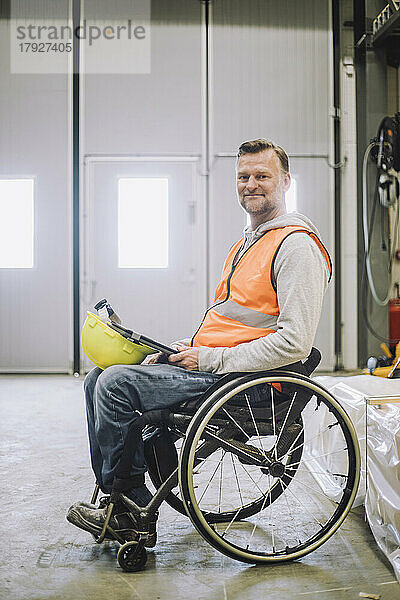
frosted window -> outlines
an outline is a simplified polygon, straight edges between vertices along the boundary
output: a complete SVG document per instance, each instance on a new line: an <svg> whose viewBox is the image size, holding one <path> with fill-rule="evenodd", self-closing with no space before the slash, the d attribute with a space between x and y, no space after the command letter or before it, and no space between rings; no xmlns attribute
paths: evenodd
<svg viewBox="0 0 400 600"><path fill-rule="evenodd" d="M119 182L118 199L118 267L123 268L168 268L168 178L120 178Z"/></svg>
<svg viewBox="0 0 400 600"><path fill-rule="evenodd" d="M34 179L0 179L0 268L32 268L34 264Z"/></svg>
<svg viewBox="0 0 400 600"><path fill-rule="evenodd" d="M288 191L286 192L285 197L287 212L289 213L297 211L297 183L295 179L291 177L291 184Z"/></svg>

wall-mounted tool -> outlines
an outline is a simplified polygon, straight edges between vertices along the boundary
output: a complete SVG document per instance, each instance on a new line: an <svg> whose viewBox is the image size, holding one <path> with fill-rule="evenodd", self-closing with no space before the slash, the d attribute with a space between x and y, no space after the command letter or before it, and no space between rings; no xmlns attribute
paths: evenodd
<svg viewBox="0 0 400 600"><path fill-rule="evenodd" d="M368 330L378 339L389 344L390 350L394 351L400 337L396 332L400 329L400 309L397 313L397 302L393 297L392 269L398 247L400 212L400 112L393 117L384 117L379 125L376 137L372 139L365 152L363 163L363 222L364 244L364 267L362 285L362 310ZM378 306L386 306L390 302L391 325L389 331L389 338L385 338L374 329L370 322L367 307L369 292ZM375 249L373 259L379 258L380 272L386 272L387 280L386 292L383 297L378 294L374 279L371 259L372 251L372 241L374 232L377 210L381 211L380 256L375 255L380 251ZM368 189L368 168L371 162L375 164L376 171L374 191Z"/></svg>

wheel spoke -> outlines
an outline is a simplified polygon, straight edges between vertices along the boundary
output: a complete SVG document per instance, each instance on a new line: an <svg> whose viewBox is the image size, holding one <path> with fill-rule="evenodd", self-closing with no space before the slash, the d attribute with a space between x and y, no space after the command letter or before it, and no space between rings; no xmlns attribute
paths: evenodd
<svg viewBox="0 0 400 600"><path fill-rule="evenodd" d="M286 502L287 507L290 518L293 524L296 531L297 539L300 544L301 542L300 537L298 531L296 521L293 517L293 516L287 496L284 492L285 492L282 482L281 478L279 481L280 486L282 490L283 496Z"/></svg>
<svg viewBox="0 0 400 600"><path fill-rule="evenodd" d="M297 443L298 439L304 434L304 430L302 427L301 429L291 444L291 445L287 451L283 455L278 457L278 459L282 458L285 454L291 454L295 452L297 450L303 447L304 443L304 440L297 448L293 448L293 445Z"/></svg>
<svg viewBox="0 0 400 600"><path fill-rule="evenodd" d="M283 482L283 485L285 485L285 489L289 491L289 492L296 500L312 519L322 528L323 528L323 526L318 520L309 510L300 500L297 495L295 495L289 487L289 485L288 485Z"/></svg>
<svg viewBox="0 0 400 600"><path fill-rule="evenodd" d="M322 492L317 488L315 488L305 483L303 482L305 481L300 481L298 477L297 478L297 473L293 476L286 472L285 474L295 483L301 485L306 488L312 490L314 494L315 493L323 497L325 500L328 499L332 501L326 494Z"/></svg>
<svg viewBox="0 0 400 600"><path fill-rule="evenodd" d="M225 450L221 451L223 452L220 463L220 470L219 485L218 504L218 511L220 514L221 510L221 506L222 490L222 486L223 466L223 462L226 452Z"/></svg>
<svg viewBox="0 0 400 600"><path fill-rule="evenodd" d="M248 440L250 440L250 437L244 430L237 422L228 412L225 408L222 408L223 412L228 416L241 432L245 435Z"/></svg>
<svg viewBox="0 0 400 600"><path fill-rule="evenodd" d="M296 391L293 395L293 397L288 410L287 410L285 418L280 430L278 437L276 441L276 446L278 446L282 433L283 432L289 415L293 406L295 399L297 395L297 393Z"/></svg>
<svg viewBox="0 0 400 600"><path fill-rule="evenodd" d="M223 533L219 535L221 535L221 537L224 537L229 530L232 525L236 519L241 509L240 507L236 512L226 528L225 529Z"/></svg>
<svg viewBox="0 0 400 600"><path fill-rule="evenodd" d="M271 388L271 395L272 415L273 425L274 445L274 452L275 460L277 460L277 448L276 429L275 410L274 389L272 385Z"/></svg>
<svg viewBox="0 0 400 600"><path fill-rule="evenodd" d="M297 449L310 443L319 437L327 433L332 427L333 426L339 424L336 422L335 424L328 426L322 431L318 432L316 435L300 444L300 445L294 448L291 447L289 451L292 452L296 451ZM300 432L299 436L302 433ZM295 441L292 443L295 443L296 439Z"/></svg>
<svg viewBox="0 0 400 600"><path fill-rule="evenodd" d="M240 498L241 506L242 508L244 504L243 501L241 489L239 484L237 472L235 463L232 454L230 454L231 458L232 465L234 472L235 476L236 484Z"/></svg>
<svg viewBox="0 0 400 600"><path fill-rule="evenodd" d="M198 501L199 505L200 503L208 489L212 481L216 474L221 462L222 458L221 458L216 467L212 475L209 480L207 485Z"/></svg>
<svg viewBox="0 0 400 600"><path fill-rule="evenodd" d="M314 460L328 456L332 456L332 455L347 451L348 451L348 448L346 446L345 448L330 452L321 454L317 456L312 456L313 461ZM290 464L291 467L296 466L302 461L298 461L300 462Z"/></svg>
<svg viewBox="0 0 400 600"><path fill-rule="evenodd" d="M254 535L255 531L257 527L257 522L255 522L254 526L253 526L251 534L249 539L248 540L246 548L247 549L249 548L251 541ZM261 513L264 509L267 501L268 495L266 495L260 511Z"/></svg>
<svg viewBox="0 0 400 600"><path fill-rule="evenodd" d="M333 477L348 478L348 474L336 473L334 473L328 470L324 471L316 471L308 468L308 466L304 466L304 467L300 465L297 470L298 473L305 471L314 475L327 475L327 474ZM290 462L288 466L289 468L290 466Z"/></svg>
<svg viewBox="0 0 400 600"><path fill-rule="evenodd" d="M257 488L260 492L263 498L267 494L259 487L257 483L250 474L242 463L240 463L243 469L246 473L253 483Z"/></svg>
<svg viewBox="0 0 400 600"><path fill-rule="evenodd" d="M271 500L271 489L270 480L270 476L268 473L269 489L269 495L270 499L269 506L269 514L270 524L272 528L271 530L272 536L272 550L274 554L275 552L275 547L274 526L274 522L272 516L273 507L273 503Z"/></svg>
<svg viewBox="0 0 400 600"><path fill-rule="evenodd" d="M258 441L259 441L260 450L264 455L265 457L265 453L264 449L260 435L258 427L255 420L253 412L250 405L249 399L247 394L245 394L245 396L249 412L255 429L255 433Z"/></svg>

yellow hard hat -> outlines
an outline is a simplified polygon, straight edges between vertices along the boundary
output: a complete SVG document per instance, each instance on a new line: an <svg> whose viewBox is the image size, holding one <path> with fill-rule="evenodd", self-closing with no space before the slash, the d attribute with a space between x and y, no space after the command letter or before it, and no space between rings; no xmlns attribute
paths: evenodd
<svg viewBox="0 0 400 600"><path fill-rule="evenodd" d="M145 345L135 343L127 339L101 320L98 316L89 311L82 330L81 340L84 351L90 360L97 366L104 370L107 367L118 364L140 364L147 355L155 353L157 351Z"/></svg>

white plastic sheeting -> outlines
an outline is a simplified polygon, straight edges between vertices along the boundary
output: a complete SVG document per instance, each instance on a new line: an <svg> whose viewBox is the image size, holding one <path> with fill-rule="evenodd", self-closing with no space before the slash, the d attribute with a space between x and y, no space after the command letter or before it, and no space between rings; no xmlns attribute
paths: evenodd
<svg viewBox="0 0 400 600"><path fill-rule="evenodd" d="M362 470L359 490L354 505L359 505L365 501L367 518L376 542L392 564L396 577L400 582L400 405L390 404L383 404L379 407L368 405L367 422L365 412L365 396L400 395L400 381L377 378L366 375L345 377L318 376L314 379L328 389L349 415L355 427L360 446L362 458ZM338 450L330 432L328 436L324 434L324 422L314 422L312 411L304 415L307 429L315 431L308 445L307 459L314 468L317 463L318 469L312 468L311 471L324 472L317 480L324 492L335 501L337 496L339 482L329 473L329 465L324 454ZM368 472L367 491L365 474L366 456ZM366 425L368 450L366 455ZM326 447L329 437L329 448Z"/></svg>
<svg viewBox="0 0 400 600"><path fill-rule="evenodd" d="M322 421L320 417L321 411L314 413L311 408L306 407L307 412L302 414L306 425L306 442L308 430L313 432L313 437L305 446L306 460L311 472L316 472L315 478L328 497L336 502L341 495L341 481L331 473L329 457L341 450L342 440L335 437L335 429L326 429L330 418L328 412ZM365 406L364 393L359 391L350 385L350 381L353 377L348 378L327 376L319 376L314 379L330 391L330 392L346 411L351 419L356 431L362 458L360 483L353 507L363 504L365 496ZM337 461L337 454L335 454L335 461Z"/></svg>
<svg viewBox="0 0 400 600"><path fill-rule="evenodd" d="M368 484L366 502L366 508L367 518L376 541L393 566L396 576L400 582L400 406L387 404L379 408L372 406L368 407Z"/></svg>

